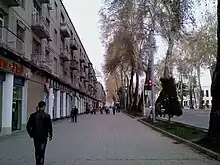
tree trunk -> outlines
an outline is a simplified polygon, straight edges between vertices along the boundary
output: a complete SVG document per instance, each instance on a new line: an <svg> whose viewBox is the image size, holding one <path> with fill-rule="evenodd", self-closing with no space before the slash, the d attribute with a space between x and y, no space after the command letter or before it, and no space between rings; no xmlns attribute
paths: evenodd
<svg viewBox="0 0 220 165"><path fill-rule="evenodd" d="M218 0L217 15L218 24L217 31L217 37L218 41L217 42L218 46L217 53L217 61L215 70L213 74L212 84L211 88L212 98L212 106L210 115L209 128L208 132L209 138L216 141L217 142L219 142L220 138L220 106L219 102L220 94L220 57L220 0Z"/></svg>
<svg viewBox="0 0 220 165"><path fill-rule="evenodd" d="M172 52L174 44L174 38L171 36L170 35L168 42L168 47L165 59L164 74L164 78L172 77L171 76L172 74L170 68L169 69L170 64L170 61L172 56ZM172 33L171 31L170 33Z"/></svg>
<svg viewBox="0 0 220 165"><path fill-rule="evenodd" d="M140 99L138 105L139 112L140 111L143 105L143 94L144 90L143 92L142 90ZM147 74L148 74L146 70L145 72L145 83L144 84L148 83L147 82Z"/></svg>
<svg viewBox="0 0 220 165"><path fill-rule="evenodd" d="M128 96L129 94L129 106L128 104L129 108L130 112L131 111L131 107L133 95L132 91L133 93L132 88L133 90L133 78L134 74L134 70L132 67L131 71L131 75L129 85Z"/></svg>
<svg viewBox="0 0 220 165"><path fill-rule="evenodd" d="M137 102L138 98L139 86L139 76L136 72L136 82L135 93L133 102L133 106L137 109Z"/></svg>
<svg viewBox="0 0 220 165"><path fill-rule="evenodd" d="M190 96L189 105L190 109L194 109L193 102L193 97L192 84L192 72L190 73L189 82L189 92Z"/></svg>
<svg viewBox="0 0 220 165"><path fill-rule="evenodd" d="M200 66L197 67L197 71L198 85L199 91L198 92L199 96L198 100L199 98L199 109L203 109L203 94L202 90L200 77L201 75L200 70Z"/></svg>
<svg viewBox="0 0 220 165"><path fill-rule="evenodd" d="M180 95L181 103L180 104L182 109L183 107L183 76L181 72L180 79L180 84L181 82L180 91Z"/></svg>
<svg viewBox="0 0 220 165"><path fill-rule="evenodd" d="M195 107L193 107L197 109L197 100L195 91L194 86L192 90L193 90L194 103Z"/></svg>

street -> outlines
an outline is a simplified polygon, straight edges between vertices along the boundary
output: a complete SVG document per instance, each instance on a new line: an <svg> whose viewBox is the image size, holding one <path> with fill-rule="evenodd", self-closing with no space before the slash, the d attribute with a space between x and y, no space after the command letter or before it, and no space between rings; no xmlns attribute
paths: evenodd
<svg viewBox="0 0 220 165"><path fill-rule="evenodd" d="M175 141L163 136L159 133L133 119L123 114L111 115L89 115L80 115L78 123L72 123L68 120L61 121L54 124L54 137L52 141L48 143L46 155L46 165L173 165L219 165L219 162L211 159L194 151L185 145L176 143ZM32 141L25 132L16 136L12 136L0 142L0 165L29 165L34 164L34 153Z"/></svg>
<svg viewBox="0 0 220 165"><path fill-rule="evenodd" d="M184 109L183 111L183 115L180 117L174 117L172 120L195 126L208 129L209 123L209 118L210 110L204 110L188 109Z"/></svg>

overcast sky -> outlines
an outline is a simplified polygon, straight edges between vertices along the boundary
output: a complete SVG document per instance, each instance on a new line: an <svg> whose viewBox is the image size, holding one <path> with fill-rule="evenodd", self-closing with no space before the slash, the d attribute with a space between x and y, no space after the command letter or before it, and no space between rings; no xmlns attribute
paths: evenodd
<svg viewBox="0 0 220 165"><path fill-rule="evenodd" d="M104 47L102 45L99 38L100 36L100 30L98 26L99 18L98 12L101 6L102 0L63 0L63 2L66 8L80 38L92 63L97 70L101 71L102 66L103 62ZM165 54L167 46L165 42L158 38L157 40L157 44L158 48L156 55L156 59L163 57ZM213 11L212 7L213 8L211 4L208 4L208 6L205 6L204 4L197 9L196 10L196 14L197 18L201 17L201 13L206 9L208 8ZM207 73L203 73L202 82L203 85L207 85L210 84L210 77L209 72L205 72ZM104 86L104 82L102 79L101 82Z"/></svg>

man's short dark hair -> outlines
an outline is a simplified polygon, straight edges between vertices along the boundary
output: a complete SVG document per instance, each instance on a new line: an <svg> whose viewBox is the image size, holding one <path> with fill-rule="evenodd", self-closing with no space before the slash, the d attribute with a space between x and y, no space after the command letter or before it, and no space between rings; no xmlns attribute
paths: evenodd
<svg viewBox="0 0 220 165"><path fill-rule="evenodd" d="M38 107L41 108L45 106L46 106L46 102L42 101L41 100L38 104Z"/></svg>

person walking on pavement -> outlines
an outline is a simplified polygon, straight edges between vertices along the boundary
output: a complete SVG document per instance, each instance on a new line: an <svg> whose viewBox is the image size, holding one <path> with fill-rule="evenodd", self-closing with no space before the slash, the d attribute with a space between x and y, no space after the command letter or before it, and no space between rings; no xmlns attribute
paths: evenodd
<svg viewBox="0 0 220 165"><path fill-rule="evenodd" d="M112 108L114 116L116 112L116 107L114 106Z"/></svg>
<svg viewBox="0 0 220 165"><path fill-rule="evenodd" d="M37 111L31 114L28 120L26 128L31 139L32 137L34 141L35 153L36 165L44 165L45 153L45 151L47 143L48 136L49 134L49 141L53 140L52 139L53 134L51 118L50 115L44 112L46 107L46 103L43 101L38 102Z"/></svg>
<svg viewBox="0 0 220 165"><path fill-rule="evenodd" d="M72 122L76 122L77 123L78 107L77 109L76 105L73 109L72 107L71 116Z"/></svg>

